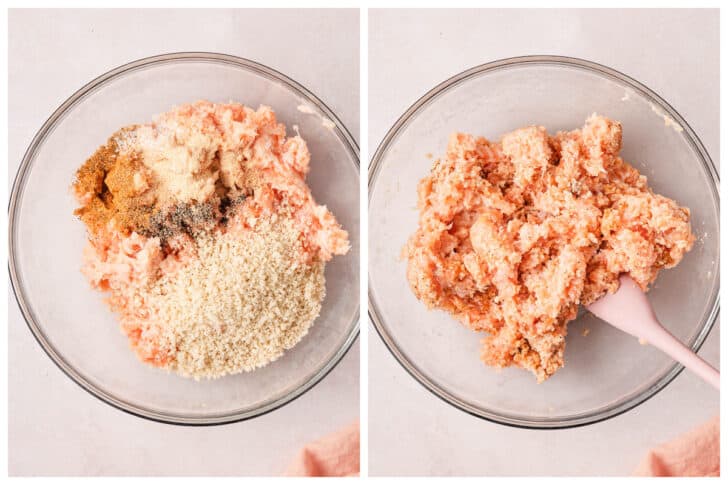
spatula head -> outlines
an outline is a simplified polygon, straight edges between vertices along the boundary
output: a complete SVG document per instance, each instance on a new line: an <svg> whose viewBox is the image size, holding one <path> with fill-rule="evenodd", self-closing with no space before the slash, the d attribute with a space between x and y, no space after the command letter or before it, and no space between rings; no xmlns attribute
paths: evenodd
<svg viewBox="0 0 728 485"><path fill-rule="evenodd" d="M642 329L658 324L654 311L646 295L634 281L628 275L621 275L620 280L620 288L613 294L608 294L587 307L589 311L602 320L632 335L639 337L643 335Z"/></svg>

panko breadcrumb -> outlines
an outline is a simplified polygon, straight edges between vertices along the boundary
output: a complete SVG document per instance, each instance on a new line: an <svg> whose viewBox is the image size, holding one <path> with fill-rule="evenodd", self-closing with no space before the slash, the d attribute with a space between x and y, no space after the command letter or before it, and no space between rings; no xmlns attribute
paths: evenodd
<svg viewBox="0 0 728 485"><path fill-rule="evenodd" d="M254 370L276 359L301 340L318 314L325 294L324 262L310 264L300 261L301 245L298 232L288 218L279 218L276 222L262 221L249 231L206 234L197 238L196 247L197 255L177 271L162 277L151 288L147 301L151 321L160 325L158 345L169 357L169 368L187 376L213 378L237 372Z"/></svg>
<svg viewBox="0 0 728 485"><path fill-rule="evenodd" d="M690 227L689 210L649 189L646 178L619 157L622 143L621 123L593 114L581 129L549 136L543 127L533 126L506 133L498 143L463 133L452 134L445 157L435 162L431 171L418 185L419 226L402 251L407 260L407 277L414 294L429 307L446 310L474 331L486 332L481 357L487 365L498 367L518 366L533 372L540 383L562 367L567 323L576 317L578 305L587 305L618 287L618 276L626 272L645 292L661 269L676 266L695 241Z"/></svg>

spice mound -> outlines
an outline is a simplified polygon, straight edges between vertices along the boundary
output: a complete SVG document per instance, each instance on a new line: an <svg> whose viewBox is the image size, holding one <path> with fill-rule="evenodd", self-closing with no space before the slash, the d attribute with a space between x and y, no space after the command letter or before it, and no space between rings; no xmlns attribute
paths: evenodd
<svg viewBox="0 0 728 485"><path fill-rule="evenodd" d="M593 114L581 129L550 136L543 127L531 126L505 134L498 143L463 133L452 134L444 158L435 161L430 173L418 185L419 226L402 251L407 260L407 277L414 294L429 308L444 309L474 331L487 333L480 356L485 364L499 368L515 366L532 371L540 383L562 367L567 323L576 318L578 305L587 305L619 288L618 277L625 272L646 292L660 270L677 265L695 241L690 225L690 212L672 200L652 192L645 177L619 157L622 144L622 127L618 122Z"/></svg>
<svg viewBox="0 0 728 485"><path fill-rule="evenodd" d="M284 124L278 123L272 110L263 106L256 110L237 104L217 104L201 101L158 115L153 122L125 127L113 134L77 171L72 190L80 206L74 212L88 228L88 244L84 250L82 270L94 288L107 293L109 307L118 314L122 329L141 361L191 378L212 378L253 370L274 361L303 338L319 314L325 294L324 265L335 256L349 252L348 236L325 206L317 205L305 181L311 156L301 136L287 137Z"/></svg>

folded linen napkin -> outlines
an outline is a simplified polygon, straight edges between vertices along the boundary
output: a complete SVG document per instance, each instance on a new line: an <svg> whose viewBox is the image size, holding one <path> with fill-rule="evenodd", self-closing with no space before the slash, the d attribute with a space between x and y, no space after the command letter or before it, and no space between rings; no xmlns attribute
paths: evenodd
<svg viewBox="0 0 728 485"><path fill-rule="evenodd" d="M639 476L720 476L720 420L717 416L701 426L651 450L645 456L635 472Z"/></svg>
<svg viewBox="0 0 728 485"><path fill-rule="evenodd" d="M337 431L304 446L286 471L286 476L358 476L360 463L359 420Z"/></svg>

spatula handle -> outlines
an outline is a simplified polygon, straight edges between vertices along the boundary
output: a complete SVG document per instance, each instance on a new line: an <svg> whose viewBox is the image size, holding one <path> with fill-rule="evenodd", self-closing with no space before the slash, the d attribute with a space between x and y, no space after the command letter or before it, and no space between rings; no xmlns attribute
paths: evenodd
<svg viewBox="0 0 728 485"><path fill-rule="evenodd" d="M648 342L658 348L689 369L718 390L720 389L720 376L719 372L666 330L659 323L655 326L652 326L646 335L641 336Z"/></svg>

